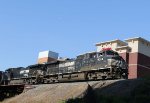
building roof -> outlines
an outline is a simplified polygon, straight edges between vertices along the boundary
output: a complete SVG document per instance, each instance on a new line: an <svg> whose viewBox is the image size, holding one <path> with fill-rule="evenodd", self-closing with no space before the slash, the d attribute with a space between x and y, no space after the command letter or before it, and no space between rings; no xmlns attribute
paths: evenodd
<svg viewBox="0 0 150 103"><path fill-rule="evenodd" d="M149 44L150 44L150 41L147 40L141 37L133 37L135 38L131 38L124 40L127 42L134 40L144 41L145 42Z"/></svg>
<svg viewBox="0 0 150 103"><path fill-rule="evenodd" d="M104 42L96 43L96 46L98 46L110 43L115 43L115 42L119 43L123 45L127 45L127 43L118 39L114 40Z"/></svg>

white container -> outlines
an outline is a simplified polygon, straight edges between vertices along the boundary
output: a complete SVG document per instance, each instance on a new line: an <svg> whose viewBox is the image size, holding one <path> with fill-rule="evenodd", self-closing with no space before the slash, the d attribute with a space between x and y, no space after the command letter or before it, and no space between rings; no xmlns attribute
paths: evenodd
<svg viewBox="0 0 150 103"><path fill-rule="evenodd" d="M58 56L59 54L55 52L49 51L43 51L41 52L40 52L38 57L39 59L42 58L46 58L50 57L51 58L58 59Z"/></svg>

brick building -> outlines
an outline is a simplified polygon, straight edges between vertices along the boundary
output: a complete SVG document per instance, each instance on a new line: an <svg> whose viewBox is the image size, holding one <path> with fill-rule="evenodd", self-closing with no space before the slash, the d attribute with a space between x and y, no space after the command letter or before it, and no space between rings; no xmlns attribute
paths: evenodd
<svg viewBox="0 0 150 103"><path fill-rule="evenodd" d="M97 51L101 51L101 50L106 48L110 48L115 51L116 51L125 59L128 64L129 68L128 69L129 74L128 77L129 79L140 78L150 76L150 41L146 40L145 39L140 37L135 37L137 38L131 38L124 41L118 40L109 41L98 43L96 44L97 48Z"/></svg>

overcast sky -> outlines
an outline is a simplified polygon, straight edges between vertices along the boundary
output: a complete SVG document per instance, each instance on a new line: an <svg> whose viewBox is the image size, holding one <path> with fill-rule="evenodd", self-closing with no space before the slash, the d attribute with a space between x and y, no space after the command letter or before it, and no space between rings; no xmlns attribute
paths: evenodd
<svg viewBox="0 0 150 103"><path fill-rule="evenodd" d="M122 40L133 37L143 37L150 41L150 0L1 0L0 3L0 70L4 70L10 67L17 67L22 66L26 67L28 65L37 63L38 53L39 51L50 50L60 53L60 56L74 58L79 54L96 50L95 43L109 40L118 39Z"/></svg>

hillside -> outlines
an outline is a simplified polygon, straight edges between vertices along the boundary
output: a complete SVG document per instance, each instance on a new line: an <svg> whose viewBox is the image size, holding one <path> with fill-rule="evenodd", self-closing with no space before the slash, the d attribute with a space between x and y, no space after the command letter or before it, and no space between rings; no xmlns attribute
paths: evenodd
<svg viewBox="0 0 150 103"><path fill-rule="evenodd" d="M103 81L93 81L85 82L65 83L49 84L39 85L35 85L33 89L26 91L25 89L25 92L15 97L3 101L3 103L60 103L64 101L68 101L68 103L114 103L122 101L123 103L130 102L127 100L137 99L142 98L140 97L138 98L137 95L144 95L144 100L146 101L149 99L150 95L150 88L149 86L150 82L145 80L105 80ZM147 92L143 92L145 89L143 91L143 88L146 88L146 91ZM145 95L144 93L146 93L146 97ZM134 100L133 102L130 103L134 103ZM140 102L143 103L144 101ZM129 97L134 97L132 98Z"/></svg>

